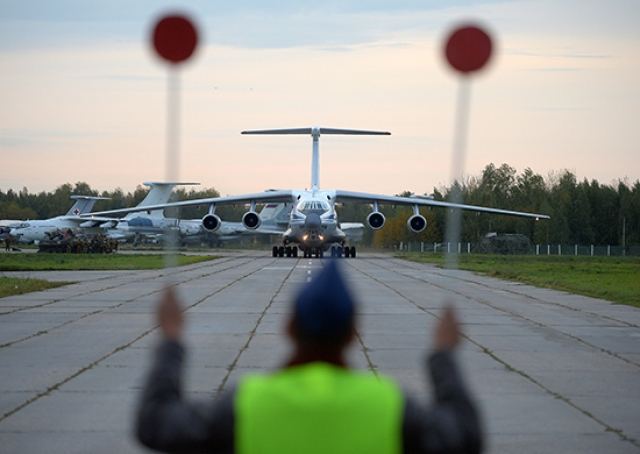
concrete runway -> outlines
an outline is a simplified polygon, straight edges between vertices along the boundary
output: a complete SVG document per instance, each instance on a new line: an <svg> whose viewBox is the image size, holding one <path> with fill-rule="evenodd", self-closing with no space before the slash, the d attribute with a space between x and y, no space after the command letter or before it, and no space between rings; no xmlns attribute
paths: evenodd
<svg viewBox="0 0 640 454"><path fill-rule="evenodd" d="M320 269L326 259L272 259L266 251L228 254L215 261L166 271L3 273L7 275L77 282L57 289L0 299L0 453L147 453L131 436L132 417L141 382L158 336L153 315L154 306L166 274L177 285L187 307L187 342L190 349L185 389L191 398L210 398L247 370L268 370L278 366L288 354L288 345L280 334L292 295ZM640 453L640 310L603 301L476 276L468 272L444 270L378 255L364 255L342 261L362 306L358 340L349 353L350 364L359 368L371 368L393 376L416 393L430 397L421 361L430 344L430 333L444 300L454 301L467 337L457 356L483 413L489 453Z"/></svg>

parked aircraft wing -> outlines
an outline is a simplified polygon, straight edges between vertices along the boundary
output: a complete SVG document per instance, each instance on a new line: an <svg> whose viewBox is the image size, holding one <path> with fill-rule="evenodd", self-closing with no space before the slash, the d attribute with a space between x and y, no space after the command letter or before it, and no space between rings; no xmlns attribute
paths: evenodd
<svg viewBox="0 0 640 454"><path fill-rule="evenodd" d="M447 208L457 208L472 211L515 216L536 218L537 219L550 219L548 215L506 210L487 207L459 204L435 200L419 197L401 197L336 190L335 197L335 202L345 202L388 205L415 206L433 206Z"/></svg>
<svg viewBox="0 0 640 454"><path fill-rule="evenodd" d="M234 196L190 200L156 205L150 205L142 207L134 207L93 213L93 215L100 216L116 216L130 213L150 211L191 206L222 205L241 205L254 203L281 202L292 202L294 197L293 191L267 191L267 192ZM92 215L82 215L82 217L88 217Z"/></svg>
<svg viewBox="0 0 640 454"><path fill-rule="evenodd" d="M82 217L77 216L64 218L68 221L78 223L79 228L92 228L96 227L109 228L115 227L121 219L113 217L96 216L91 213L88 213Z"/></svg>
<svg viewBox="0 0 640 454"><path fill-rule="evenodd" d="M286 230L285 228L267 227L265 227L261 226L256 229L250 232L253 234L258 234L277 235L282 235Z"/></svg>

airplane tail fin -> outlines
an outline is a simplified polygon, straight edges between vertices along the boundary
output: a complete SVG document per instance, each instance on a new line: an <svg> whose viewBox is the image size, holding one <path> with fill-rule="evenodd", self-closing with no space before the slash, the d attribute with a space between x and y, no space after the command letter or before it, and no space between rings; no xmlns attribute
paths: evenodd
<svg viewBox="0 0 640 454"><path fill-rule="evenodd" d="M143 184L151 188L149 192L144 199L140 202L139 207L158 205L167 203L174 187L180 185L196 185L200 183L185 182L187 183L175 182L168 183L162 182L144 182ZM155 219L164 219L164 210L149 211L149 217ZM124 217L126 220L138 215L132 213Z"/></svg>
<svg viewBox="0 0 640 454"><path fill-rule="evenodd" d="M66 214L66 216L77 216L81 214L88 213L93 209L93 207L98 200L109 200L109 198L89 196L79 195L73 195L69 198L76 200L76 201L69 211Z"/></svg>
<svg viewBox="0 0 640 454"><path fill-rule="evenodd" d="M319 127L309 127L307 128L288 128L278 129L256 130L247 130L240 132L243 134L279 135L296 134L311 135L330 134L353 135L391 135L391 133L386 131L363 130Z"/></svg>
<svg viewBox="0 0 640 454"><path fill-rule="evenodd" d="M383 131L361 130L333 128L323 128L315 126L308 128L292 128L242 131L241 134L264 134L268 135L275 134L309 134L313 137L312 171L312 179L311 184L312 190L319 190L319 138L321 134L363 135L390 135L390 132Z"/></svg>

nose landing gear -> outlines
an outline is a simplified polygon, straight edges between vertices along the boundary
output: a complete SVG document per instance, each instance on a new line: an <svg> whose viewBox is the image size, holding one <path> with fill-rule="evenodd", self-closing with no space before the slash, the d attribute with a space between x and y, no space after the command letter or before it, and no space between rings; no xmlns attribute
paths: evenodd
<svg viewBox="0 0 640 454"><path fill-rule="evenodd" d="M304 258L313 258L311 257L322 258L324 255L324 251L318 248L309 248L304 250Z"/></svg>

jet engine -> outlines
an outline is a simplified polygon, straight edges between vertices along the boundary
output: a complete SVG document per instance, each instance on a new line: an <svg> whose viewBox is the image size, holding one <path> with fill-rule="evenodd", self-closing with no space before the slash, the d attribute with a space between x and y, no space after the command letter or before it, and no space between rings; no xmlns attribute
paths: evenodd
<svg viewBox="0 0 640 454"><path fill-rule="evenodd" d="M419 233L423 231L426 227L427 223L426 219L420 214L413 214L407 221L407 227L414 233Z"/></svg>
<svg viewBox="0 0 640 454"><path fill-rule="evenodd" d="M118 223L118 221L112 220L114 221L109 221L101 225L100 227L104 229L108 229L116 227Z"/></svg>
<svg viewBox="0 0 640 454"><path fill-rule="evenodd" d="M258 228L261 224L261 218L259 214L254 211L248 211L243 215L242 220L243 225L248 229L253 230Z"/></svg>
<svg viewBox="0 0 640 454"><path fill-rule="evenodd" d="M206 214L202 219L202 225L205 230L209 232L215 232L219 230L221 226L222 222L220 218L214 214Z"/></svg>
<svg viewBox="0 0 640 454"><path fill-rule="evenodd" d="M382 228L386 221L385 217L381 212L375 211L368 215L366 221L369 227L374 230L378 230Z"/></svg>

